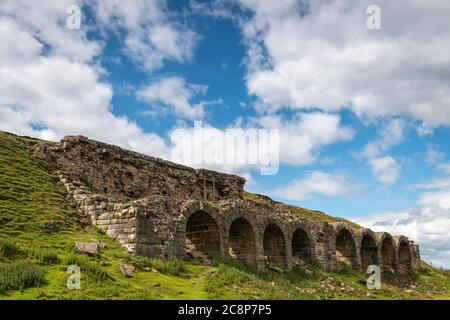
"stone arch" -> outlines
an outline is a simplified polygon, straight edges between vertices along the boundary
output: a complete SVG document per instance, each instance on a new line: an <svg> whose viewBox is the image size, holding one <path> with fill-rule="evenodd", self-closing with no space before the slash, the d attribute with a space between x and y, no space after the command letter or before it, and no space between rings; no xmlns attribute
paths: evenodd
<svg viewBox="0 0 450 320"><path fill-rule="evenodd" d="M229 228L228 247L228 252L230 256L240 261L256 266L257 264L257 256L256 235L253 227L247 218L239 217L234 219Z"/></svg>
<svg viewBox="0 0 450 320"><path fill-rule="evenodd" d="M378 249L375 236L371 231L365 230L362 235L360 248L362 272L366 272L367 268L371 265L379 265L378 254Z"/></svg>
<svg viewBox="0 0 450 320"><path fill-rule="evenodd" d="M263 238L263 246L265 259L265 263L266 267L276 267L284 269L287 267L286 244L285 236L283 230L278 224L274 223L269 223L266 227L264 231Z"/></svg>
<svg viewBox="0 0 450 320"><path fill-rule="evenodd" d="M338 269L344 266L349 266L353 268L357 269L358 265L357 248L356 250L355 238L353 234L347 227L344 226L337 230L336 234L335 243L335 248L336 262Z"/></svg>
<svg viewBox="0 0 450 320"><path fill-rule="evenodd" d="M384 233L384 234L380 240L381 262L381 267L383 272L388 273L395 273L396 269L397 269L395 255L395 243L391 235L387 233Z"/></svg>
<svg viewBox="0 0 450 320"><path fill-rule="evenodd" d="M398 242L398 271L401 273L405 273L410 269L412 268L412 263L411 252L408 239L404 237L401 237Z"/></svg>
<svg viewBox="0 0 450 320"><path fill-rule="evenodd" d="M200 201L191 201L182 208L182 213L177 224L177 230L176 240L181 251L180 256L203 257L209 253L222 254L222 240L223 238L220 226L222 222L216 210L211 206Z"/></svg>
<svg viewBox="0 0 450 320"><path fill-rule="evenodd" d="M314 250L313 246L314 240L308 228L304 225L295 224L292 230L293 230L291 238L291 250L293 262L294 266L301 262L298 260L305 261L312 260L314 257Z"/></svg>

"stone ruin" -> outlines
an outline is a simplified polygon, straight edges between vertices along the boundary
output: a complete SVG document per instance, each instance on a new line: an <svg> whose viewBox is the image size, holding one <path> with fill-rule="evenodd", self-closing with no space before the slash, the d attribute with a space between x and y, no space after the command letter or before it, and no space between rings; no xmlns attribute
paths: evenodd
<svg viewBox="0 0 450 320"><path fill-rule="evenodd" d="M79 211L112 238L117 240L126 250L135 255L167 259L172 258L203 257L211 253L234 258L262 269L286 270L307 260L317 262L324 268L334 270L346 265L363 272L371 265L380 265L382 272L403 273L412 268L418 268L420 260L419 246L404 236L392 236L386 232L377 232L340 221L315 221L299 216L287 206L271 201L262 201L243 200L245 178L202 169L198 170L156 158L140 154L78 136L68 136L57 144L40 142L32 146L33 150L59 170L61 180L77 204Z"/></svg>

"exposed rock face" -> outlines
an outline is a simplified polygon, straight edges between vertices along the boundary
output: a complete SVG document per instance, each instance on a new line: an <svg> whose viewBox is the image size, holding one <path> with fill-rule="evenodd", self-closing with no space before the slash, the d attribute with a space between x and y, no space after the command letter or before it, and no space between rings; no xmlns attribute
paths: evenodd
<svg viewBox="0 0 450 320"><path fill-rule="evenodd" d="M378 233L343 222L313 221L286 206L268 201L249 201L242 198L244 179L239 177L207 170L197 170L155 158L142 155L80 137L67 137L58 144L39 144L34 147L49 163L60 170L60 178L71 195L76 201L80 210L98 226L130 252L140 256L167 258L192 256L204 259L209 252L232 257L261 268L269 268L273 270L288 269L301 264L306 260L314 260L326 268L334 269L347 265L364 272L369 265L379 265L384 272L404 272L410 268L417 268L420 260L419 247L403 236L395 237L383 232Z"/></svg>

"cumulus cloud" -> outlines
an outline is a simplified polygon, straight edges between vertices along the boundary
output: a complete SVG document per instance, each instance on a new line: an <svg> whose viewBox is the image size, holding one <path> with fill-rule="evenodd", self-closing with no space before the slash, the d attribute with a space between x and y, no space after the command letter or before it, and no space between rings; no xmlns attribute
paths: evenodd
<svg viewBox="0 0 450 320"><path fill-rule="evenodd" d="M278 115L264 116L246 119L240 118L228 127L222 129L199 122L204 130L202 134L195 134L195 127L179 127L174 129L171 134L172 147L171 152L173 161L196 167L203 167L248 176L251 171L263 168L264 174L277 174L279 164L304 165L313 163L319 156L321 149L332 143L353 139L354 131L349 127L341 124L339 115L317 112L307 113L297 113L297 114L287 120ZM231 144L226 143L228 133L233 139ZM223 148L214 147L224 141ZM261 135L260 131L264 131L266 135ZM210 151L214 149L220 153Z"/></svg>
<svg viewBox="0 0 450 320"><path fill-rule="evenodd" d="M217 104L221 104L222 100L209 101L203 100L197 103L192 103L192 100L199 95L204 95L209 87L205 85L192 84L186 83L184 78L176 76L171 76L158 79L151 82L146 86L140 89L136 94L139 99L150 104L161 104L169 109L172 113L184 118L195 119L199 119L204 117L204 107L208 105Z"/></svg>
<svg viewBox="0 0 450 320"><path fill-rule="evenodd" d="M100 42L88 41L86 33L82 30L71 30L65 27L68 16L67 9L70 5L74 5L83 6L84 0L48 0L39 2L23 0L0 0L0 11L2 15L13 17L17 23L19 28L49 46L50 54L59 56L63 56L68 59L85 62L90 61L96 56L101 53L102 45ZM9 35L10 41L16 40L13 33ZM29 53L30 57L34 57L36 51ZM5 52L12 53L12 47ZM25 46L29 45L29 41L22 44ZM16 50L21 44L15 44ZM17 59L18 63L23 60Z"/></svg>
<svg viewBox="0 0 450 320"><path fill-rule="evenodd" d="M393 157L385 155L391 148L405 140L406 136L406 130L408 126L407 122L400 118L387 118L389 119L384 119L378 130L378 138L366 144L362 153L362 157L366 158L373 174L376 180L386 185L391 185L395 183L401 174L401 167Z"/></svg>
<svg viewBox="0 0 450 320"><path fill-rule="evenodd" d="M286 199L299 201L307 199L313 195L336 196L340 196L347 195L351 190L347 179L344 175L332 173L327 173L319 171L314 171L301 178L296 180L284 187L272 191L268 191L268 193L281 198Z"/></svg>
<svg viewBox="0 0 450 320"><path fill-rule="evenodd" d="M105 30L114 32L124 42L124 50L127 55L148 71L153 71L161 67L166 59L181 62L191 60L198 37L196 33L174 16L176 14L169 12L166 2L158 0L143 0L133 1L132 5L126 1L114 0L96 0L90 2L101 24Z"/></svg>
<svg viewBox="0 0 450 320"><path fill-rule="evenodd" d="M381 30L368 30L366 8L374 2L369 0L271 1L241 0L242 7L251 13L251 17L241 23L244 38L247 44L248 65L247 84L249 93L256 95L266 109L275 110L286 107L304 109L319 108L328 112L348 107L359 116L406 115L422 120L426 127L450 124L450 93L448 89L450 82L450 31L448 24L449 1L443 0L433 0L425 2L418 0L381 0L376 3L381 9Z"/></svg>
<svg viewBox="0 0 450 320"><path fill-rule="evenodd" d="M395 159L389 156L383 157L373 158L368 161L371 167L372 172L376 180L386 185L390 185L394 184L400 175L401 171L401 166L397 163Z"/></svg>
<svg viewBox="0 0 450 320"><path fill-rule="evenodd" d="M378 131L378 135L379 137L375 140L368 143L365 147L364 152L364 156L368 158L373 158L379 156L383 153L388 151L394 146L404 141L405 137L405 133L407 125L406 121L400 118L390 118L385 121L380 127Z"/></svg>
<svg viewBox="0 0 450 320"><path fill-rule="evenodd" d="M363 225L377 231L388 231L394 234L404 234L408 236L419 243L421 251L422 258L436 265L448 268L450 268L450 235L448 231L450 228L450 178L444 178L422 185L429 190L422 194L416 202L414 206L408 210L397 212L389 212L354 218L358 222Z"/></svg>
<svg viewBox="0 0 450 320"><path fill-rule="evenodd" d="M85 61L85 57L67 57L63 54L66 48L58 42L42 43L40 39L51 39L52 35L47 35L47 25L53 25L54 22L39 22L39 32L29 26L27 21L22 21L22 16L0 16L0 45L1 49L0 78L0 130L4 130L51 140L57 140L67 134L83 134L92 138L119 145L131 149L152 154L167 155L168 151L163 139L155 134L144 133L137 124L125 117L114 116L111 110L112 89L110 85L101 81L98 67ZM34 15L40 17L46 14L38 11L42 8L38 4L34 8ZM50 16L46 19L59 21L59 16ZM56 2L50 2L42 7L47 9L50 3L56 6ZM45 52L46 45L50 45L50 52ZM87 41L82 35L77 41ZM24 19L29 18L24 10ZM50 34L54 30L49 28Z"/></svg>
<svg viewBox="0 0 450 320"><path fill-rule="evenodd" d="M339 115L319 112L313 112L309 113L303 112L299 112L290 119L285 121L281 116L272 115L270 116L262 116L253 120L250 124L256 124L265 128L276 128L280 129L280 160L285 163L295 165L304 165L309 164L316 160L317 154L321 148L327 145L341 141L347 141L353 139L354 133L351 127L343 126Z"/></svg>
<svg viewBox="0 0 450 320"><path fill-rule="evenodd" d="M446 174L450 174L450 162L446 162L445 159L445 154L442 152L431 147L429 147L425 156L425 162L429 165L435 167Z"/></svg>

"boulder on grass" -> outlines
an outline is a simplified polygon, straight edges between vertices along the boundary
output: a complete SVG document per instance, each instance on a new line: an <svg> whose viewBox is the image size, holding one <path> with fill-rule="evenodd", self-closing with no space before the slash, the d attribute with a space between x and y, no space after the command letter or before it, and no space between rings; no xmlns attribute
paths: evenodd
<svg viewBox="0 0 450 320"><path fill-rule="evenodd" d="M120 267L120 269L122 273L125 277L132 277L134 276L135 268L134 266L126 264L121 264Z"/></svg>
<svg viewBox="0 0 450 320"><path fill-rule="evenodd" d="M77 252L91 255L97 255L99 252L99 248L97 243L95 242L76 242L75 247L75 249Z"/></svg>

